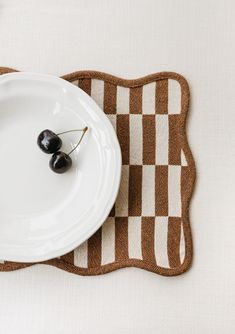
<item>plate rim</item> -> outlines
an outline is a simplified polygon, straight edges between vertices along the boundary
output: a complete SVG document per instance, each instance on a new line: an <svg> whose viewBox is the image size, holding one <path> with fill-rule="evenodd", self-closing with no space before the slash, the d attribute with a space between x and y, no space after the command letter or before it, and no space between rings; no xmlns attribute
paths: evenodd
<svg viewBox="0 0 235 334"><path fill-rule="evenodd" d="M17 254L9 256L5 254L0 254L0 258L4 261L24 262L28 263L41 262L49 260L58 257L62 256L72 251L80 245L91 237L102 225L105 221L109 214L109 213L113 206L117 197L120 185L121 179L122 161L122 157L120 145L118 140L117 135L112 125L107 116L104 112L94 100L85 92L80 88L76 86L70 82L60 77L49 74L40 73L23 71L24 72L13 72L0 75L0 86L5 80L24 79L45 80L54 83L59 83L61 87L64 86L68 87L69 90L73 90L75 94L79 91L80 97L84 98L90 104L92 104L92 109L96 109L95 111L101 119L105 124L113 140L112 141L114 145L114 149L117 161L115 174L112 188L113 190L106 204L101 217L100 216L95 225L90 229L85 238L77 238L72 242L71 242L62 248L58 249L47 252L43 255L32 256L29 254L28 256L24 256Z"/></svg>

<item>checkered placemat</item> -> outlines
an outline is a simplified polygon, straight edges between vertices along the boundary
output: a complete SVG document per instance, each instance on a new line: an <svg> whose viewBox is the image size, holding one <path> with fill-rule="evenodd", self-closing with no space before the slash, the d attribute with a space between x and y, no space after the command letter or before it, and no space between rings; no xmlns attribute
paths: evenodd
<svg viewBox="0 0 235 334"><path fill-rule="evenodd" d="M77 85L93 98L104 111L110 120L117 133L122 152L122 176L120 190L115 204L103 226L87 241L72 252L59 258L44 262L74 273L84 275L94 275L106 273L122 267L132 266L141 268L164 275L170 276L179 274L187 270L191 263L192 255L192 242L189 221L189 203L192 193L195 176L195 165L187 141L185 130L185 124L189 102L189 89L186 80L176 73L166 72L154 74L135 80L125 80L104 73L92 71L80 71L62 77ZM0 271L16 270L32 264L5 262L0 265ZM12 71L11 69L1 68L0 74Z"/></svg>

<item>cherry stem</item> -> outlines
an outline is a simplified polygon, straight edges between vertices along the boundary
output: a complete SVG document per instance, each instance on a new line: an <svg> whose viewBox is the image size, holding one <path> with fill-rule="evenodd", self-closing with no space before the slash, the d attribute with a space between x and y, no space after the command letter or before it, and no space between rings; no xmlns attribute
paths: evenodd
<svg viewBox="0 0 235 334"><path fill-rule="evenodd" d="M84 129L80 130L74 130L68 131L66 132L77 131L83 131L82 136L81 135L80 139L76 145L68 154L69 155L74 151L75 151L77 147L78 147L82 140L85 134L88 129L87 125Z"/></svg>
<svg viewBox="0 0 235 334"><path fill-rule="evenodd" d="M60 135L72 132L83 131L83 132L87 130L87 127L86 127L82 129L75 129L63 132L59 133L55 134L57 135Z"/></svg>

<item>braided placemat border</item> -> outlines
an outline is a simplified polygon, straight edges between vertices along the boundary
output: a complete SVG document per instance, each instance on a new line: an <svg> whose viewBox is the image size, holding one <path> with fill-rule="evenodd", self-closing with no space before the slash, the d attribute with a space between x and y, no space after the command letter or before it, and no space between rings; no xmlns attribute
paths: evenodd
<svg viewBox="0 0 235 334"><path fill-rule="evenodd" d="M57 259L54 259L40 263L52 265L72 273L83 275L97 275L106 273L124 267L136 267L148 270L162 275L169 276L179 275L187 270L191 266L193 252L191 232L189 218L189 205L194 186L196 170L194 161L188 144L185 127L186 127L186 120L189 107L189 88L186 80L179 74L171 72L163 72L149 75L142 78L130 80L122 79L109 74L95 71L79 71L62 76L64 79L71 82L78 82L79 87L91 95L91 80L99 80L104 81L106 88L106 96L104 99L104 110L106 114L113 114L112 109L110 112L110 104L113 104L114 97L118 93L114 93L113 87L123 87L130 88L133 100L130 104L134 110L134 103L139 97L140 88L151 83L156 82L165 84L169 80L175 80L180 84L181 90L181 112L177 122L178 130L177 136L187 161L187 167L183 167L187 172L187 186L184 186L184 191L181 197L182 201L182 214L180 218L183 230L185 246L185 252L184 261L175 267L165 268L160 266L154 261L124 257L120 256L119 260L103 265L90 261L90 267L85 268L79 267L74 264L74 251ZM0 265L0 271L9 271L24 268L34 264L35 263L16 263L7 261ZM1 67L0 74L10 73L16 71L13 69ZM91 245L92 253L96 257L95 250L97 237L93 245ZM161 100L166 97L160 95L159 106L161 105ZM164 91L164 85L162 85L162 95ZM174 234L171 240L174 244ZM138 111L132 110L133 113L139 113ZM151 234L149 237L154 238ZM173 252L171 257L174 258ZM174 259L170 262L174 263ZM171 245L168 245L170 250Z"/></svg>

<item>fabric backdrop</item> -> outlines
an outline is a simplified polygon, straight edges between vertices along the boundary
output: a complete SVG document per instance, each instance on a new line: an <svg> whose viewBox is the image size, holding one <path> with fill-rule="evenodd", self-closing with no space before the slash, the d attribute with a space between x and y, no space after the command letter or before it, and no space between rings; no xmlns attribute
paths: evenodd
<svg viewBox="0 0 235 334"><path fill-rule="evenodd" d="M81 69L90 69L108 72L121 77L132 78L163 70L175 71L184 75L189 83L192 97L188 129L188 138L197 166L197 183L191 207L191 221L194 238L194 261L191 270L182 276L171 278L162 277L137 269L124 269L101 277L80 277L45 266L38 266L20 271L0 274L0 332L5 334L20 333L67 333L89 333L182 334L232 334L235 330L235 267L234 263L235 253L234 241L235 237L235 174L234 170L235 160L235 96L234 92L235 82L235 2L231 0L124 0L120 1L110 0L39 0L0 0L0 65L27 71L44 72L59 75Z"/></svg>

